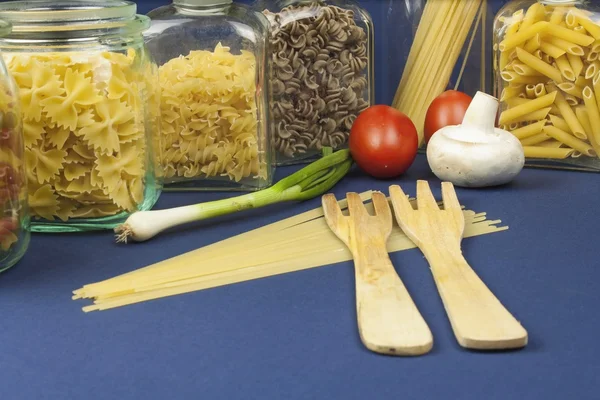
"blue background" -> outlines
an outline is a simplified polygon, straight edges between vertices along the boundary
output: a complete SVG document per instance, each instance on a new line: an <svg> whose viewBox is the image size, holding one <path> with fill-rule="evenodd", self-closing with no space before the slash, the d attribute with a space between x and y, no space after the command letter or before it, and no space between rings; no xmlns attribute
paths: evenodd
<svg viewBox="0 0 600 400"><path fill-rule="evenodd" d="M531 343L521 351L482 353L462 350L456 343L426 263L418 249L394 254L390 257L435 336L432 353L416 359L385 357L368 352L360 343L355 320L353 266L350 262L208 290L87 315L79 308L88 303L71 301L70 292L85 284L121 274L318 206L319 198L302 204L285 204L193 225L143 244L115 245L109 232L80 235L34 235L29 251L20 264L0 277L0 400L84 399L91 400L118 399L361 399L599 399L597 386L600 352L598 315L600 270L598 260L598 213L595 205L600 195L600 174L527 169L509 186L484 190L458 190L459 199L470 209L488 212L488 219L502 219L510 231L464 240L464 252L474 269L528 330ZM428 179L438 196L439 182L430 172L423 155L404 176L392 182L371 180L355 170L333 190L340 199L347 191L386 190L390 183L401 184L407 192L414 195L415 179ZM164 193L156 208L189 204L212 195ZM377 23L387 14L389 1L363 1ZM377 70L385 70L381 45L378 41ZM144 2L139 9L144 12L156 6L157 2ZM382 97L389 83L380 80L377 84ZM388 29L378 23L377 32ZM291 171L281 168L280 176Z"/></svg>

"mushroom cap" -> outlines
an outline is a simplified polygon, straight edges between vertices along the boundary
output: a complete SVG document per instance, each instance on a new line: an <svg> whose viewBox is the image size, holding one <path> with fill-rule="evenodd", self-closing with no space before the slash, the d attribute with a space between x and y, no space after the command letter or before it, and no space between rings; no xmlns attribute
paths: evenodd
<svg viewBox="0 0 600 400"><path fill-rule="evenodd" d="M485 187L505 184L513 180L520 172L524 165L525 159L522 145L516 137L507 131L496 128L485 132L470 126L459 125L445 127L434 134L428 143L427 152L428 163L433 172L440 180L452 182L455 186L470 187Z"/></svg>

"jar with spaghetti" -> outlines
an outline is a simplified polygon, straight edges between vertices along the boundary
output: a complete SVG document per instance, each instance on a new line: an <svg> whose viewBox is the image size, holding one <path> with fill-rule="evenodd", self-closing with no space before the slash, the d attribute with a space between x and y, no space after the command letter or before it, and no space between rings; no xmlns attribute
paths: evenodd
<svg viewBox="0 0 600 400"><path fill-rule="evenodd" d="M528 164L541 166L600 171L600 5L588 1L576 0L520 0L510 2L497 14L494 25L494 47L495 91L501 102L500 126L514 134L522 143Z"/></svg>
<svg viewBox="0 0 600 400"><path fill-rule="evenodd" d="M434 100L446 90L457 90L473 97L479 91L487 93L492 92L492 77L491 62L492 56L491 35L494 16L492 0L473 0L463 1L441 0L413 0L409 1L391 1L386 12L386 37L382 37L382 45L385 49L386 64L382 68L387 78L387 86L383 90L382 99L409 117L417 128L419 143L423 151L426 144L425 122L428 109ZM463 118L457 118L456 123L460 122Z"/></svg>
<svg viewBox="0 0 600 400"><path fill-rule="evenodd" d="M25 162L18 90L4 63L0 56L0 214L0 272L7 270L19 261L27 250L30 238L29 227L30 222L27 201L26 178L24 166ZM0 38L10 33L10 24L0 20Z"/></svg>
<svg viewBox="0 0 600 400"><path fill-rule="evenodd" d="M253 6L266 15L270 22L269 42L272 67L270 71L269 84L272 95L270 103L271 118L270 126L279 165L305 162L320 155L322 147L343 148L347 145L350 130L357 115L371 105L374 100L373 67L373 24L368 13L352 2L331 0L258 0Z"/></svg>
<svg viewBox="0 0 600 400"><path fill-rule="evenodd" d="M268 133L268 91L266 87L268 60L266 52L268 27L267 19L247 6L234 3L230 0L174 0L171 4L155 9L148 14L152 19L152 27L145 35L147 45L158 64L161 95L162 160L166 190L218 190L253 191L268 187L272 183L271 144Z"/></svg>
<svg viewBox="0 0 600 400"><path fill-rule="evenodd" d="M145 50L142 33L150 24L148 17L136 15L136 5L130 1L108 0L100 2L88 0L78 1L61 0L55 1L27 0L0 3L0 17L12 23L13 32L0 40L0 49L19 90L23 125L29 208L32 215L32 231L55 232L80 231L111 228L122 221L133 211L151 209L160 193L160 183L156 178L153 146L157 136L158 106L156 69Z"/></svg>

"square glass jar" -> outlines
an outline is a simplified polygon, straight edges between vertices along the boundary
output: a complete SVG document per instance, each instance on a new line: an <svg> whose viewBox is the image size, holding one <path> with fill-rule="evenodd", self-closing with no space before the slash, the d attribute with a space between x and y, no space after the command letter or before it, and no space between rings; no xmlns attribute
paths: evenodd
<svg viewBox="0 0 600 400"><path fill-rule="evenodd" d="M329 147L335 150L347 147L351 127L357 115L374 103L373 48L373 24L369 13L352 1L332 0L257 0L252 7L266 15L270 23L269 42L272 65L269 83L272 94L270 104L270 124L278 165L305 163L320 157L322 148Z"/></svg>
<svg viewBox="0 0 600 400"><path fill-rule="evenodd" d="M151 29L145 34L146 42L154 58L158 63L161 94L162 163L166 190L216 190L253 191L268 187L272 182L272 151L267 122L269 118L267 80L268 63L267 50L268 21L265 17L244 5L234 3L230 0L175 0L170 4L147 13L152 19Z"/></svg>
<svg viewBox="0 0 600 400"><path fill-rule="evenodd" d="M526 164L531 166L600 172L600 6L597 2L573 0L518 0L509 2L497 13L494 24L494 48L495 94L501 101L500 126L514 134L521 142L525 150Z"/></svg>

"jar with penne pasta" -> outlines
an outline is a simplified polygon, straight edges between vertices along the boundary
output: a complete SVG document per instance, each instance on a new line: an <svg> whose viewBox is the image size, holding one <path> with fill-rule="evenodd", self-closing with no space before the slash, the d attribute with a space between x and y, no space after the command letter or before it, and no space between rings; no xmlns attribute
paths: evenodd
<svg viewBox="0 0 600 400"><path fill-rule="evenodd" d="M264 16L247 6L234 3L230 0L174 0L171 4L155 9L148 14L152 20L152 28L145 33L146 42L159 67L159 80L161 91L162 163L164 168L165 190L220 190L252 191L262 189L272 184L272 148L268 130L267 47L268 21Z"/></svg>
<svg viewBox="0 0 600 400"><path fill-rule="evenodd" d="M12 33L0 39L0 49L19 90L25 152L24 160L29 206L32 218L32 231L61 232L109 229L121 222L132 212L150 209L157 200L161 186L156 171L154 148L159 138L157 130L159 119L156 69L144 46L142 33L150 24L148 17L136 15L136 5L132 2L116 0L92 1L54 1L29 0L0 2L0 18L10 21L14 27Z"/></svg>
<svg viewBox="0 0 600 400"><path fill-rule="evenodd" d="M573 168L600 172L600 3L578 0L520 0L510 2L496 15L494 27L494 48L495 92L501 102L501 111L498 122L500 127L513 133L523 144L528 165Z"/></svg>
<svg viewBox="0 0 600 400"><path fill-rule="evenodd" d="M27 250L30 238L29 227L30 220L27 203L26 176L24 166L25 161L18 89L13 79L8 72L0 55L0 272L7 270L18 262ZM11 27L7 22L0 20L0 38L10 33Z"/></svg>
<svg viewBox="0 0 600 400"><path fill-rule="evenodd" d="M270 72L269 83L272 94L270 105L271 117L270 126L279 165L305 162L320 155L322 147L342 148L346 147L351 127L358 114L371 105L374 98L373 73L373 25L368 13L351 1L321 0L257 0L253 6L266 15L270 23L269 43L272 66Z"/></svg>

